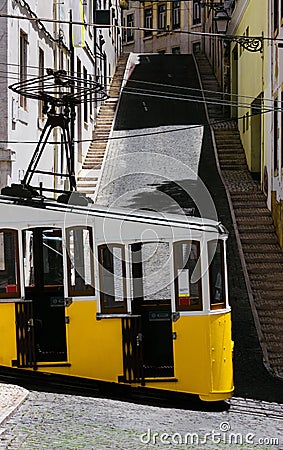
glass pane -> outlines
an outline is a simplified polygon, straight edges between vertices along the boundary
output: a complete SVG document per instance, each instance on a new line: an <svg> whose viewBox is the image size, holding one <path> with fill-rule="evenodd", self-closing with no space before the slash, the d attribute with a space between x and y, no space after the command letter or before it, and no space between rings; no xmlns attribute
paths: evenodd
<svg viewBox="0 0 283 450"><path fill-rule="evenodd" d="M143 296L145 301L164 300L171 300L170 277L169 248L169 243L155 242L153 243L146 243L142 245L143 282Z"/></svg>
<svg viewBox="0 0 283 450"><path fill-rule="evenodd" d="M208 243L208 254L210 265L209 269L210 287L210 298L211 306L218 305L222 308L225 303L225 293L224 270L224 263L223 246L223 242L212 241Z"/></svg>
<svg viewBox="0 0 283 450"><path fill-rule="evenodd" d="M17 275L18 271L17 250L17 236L16 232L12 231L1 231L0 234L0 296L5 297L11 297L15 296L18 292L18 284Z"/></svg>
<svg viewBox="0 0 283 450"><path fill-rule="evenodd" d="M100 288L102 303L102 311L111 312L111 309L125 308L125 304L124 299L125 295L125 276L124 278L125 270L124 253L122 247L112 245L110 246L104 246L100 247Z"/></svg>
<svg viewBox="0 0 283 450"><path fill-rule="evenodd" d="M34 286L35 281L34 278L34 270L33 249L33 232L28 230L27 230L23 232L23 245L24 267L24 271L25 287Z"/></svg>
<svg viewBox="0 0 283 450"><path fill-rule="evenodd" d="M42 231L43 245L43 263L44 285L63 285L63 265L62 242L62 235L61 230L57 229L47 229Z"/></svg>
<svg viewBox="0 0 283 450"><path fill-rule="evenodd" d="M201 266L199 256L199 243L195 242L181 242L174 245L175 282L175 287L176 303L177 309L184 310L202 310L201 289Z"/></svg>
<svg viewBox="0 0 283 450"><path fill-rule="evenodd" d="M92 259L93 255L91 230L84 228L75 228L68 231L68 246L69 270L68 274L70 290L73 295L93 295L93 266Z"/></svg>

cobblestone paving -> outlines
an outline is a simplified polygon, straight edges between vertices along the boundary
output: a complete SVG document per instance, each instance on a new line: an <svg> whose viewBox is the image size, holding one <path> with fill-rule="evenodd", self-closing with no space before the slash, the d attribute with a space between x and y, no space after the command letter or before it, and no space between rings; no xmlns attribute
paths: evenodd
<svg viewBox="0 0 283 450"><path fill-rule="evenodd" d="M282 418L268 417L266 412L271 409L279 413L283 410L280 405L249 401L249 408L245 405L241 409L237 409L238 399L233 399L230 411L218 412L196 411L155 407L110 400L47 393L31 392L28 398L14 416L3 425L0 431L0 449L88 449L121 449L125 450L165 448L184 449L182 448L211 449L221 448L234 449L283 449ZM250 415L248 409L256 409L256 414ZM215 433L209 436L205 433Z"/></svg>

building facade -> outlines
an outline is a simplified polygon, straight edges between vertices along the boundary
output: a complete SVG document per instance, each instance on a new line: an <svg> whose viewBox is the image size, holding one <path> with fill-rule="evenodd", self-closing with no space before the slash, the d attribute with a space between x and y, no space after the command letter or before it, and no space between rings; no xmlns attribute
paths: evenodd
<svg viewBox="0 0 283 450"><path fill-rule="evenodd" d="M46 117L42 111L42 103L15 93L7 88L11 84L46 75L46 68L57 70L63 69L83 80L92 80L101 83L105 91L109 90L110 81L115 71L116 63L122 47L122 37L119 29L121 25L121 11L118 1L70 0L39 2L35 0L0 0L1 12L9 17L0 17L2 34L0 45L1 81L0 100L1 108L0 143L1 187L21 181L46 122ZM91 140L92 134L100 104L94 97L93 102L83 103L76 108L76 119L74 127L75 151L75 172L79 171ZM60 129L55 128L53 138L41 158L40 165L45 171L62 172L66 171L66 163L60 143ZM41 174L35 174L31 184L36 185L41 182L60 190L68 187L65 177L48 178ZM72 25L71 21L79 21L83 25ZM93 26L97 21L99 26Z"/></svg>
<svg viewBox="0 0 283 450"><path fill-rule="evenodd" d="M123 37L124 52L147 53L172 53L178 54L195 53L202 50L203 42L202 38L198 33L204 29L204 16L198 0L187 1L151 2L130 1L127 9L123 10L123 26L125 27Z"/></svg>
<svg viewBox="0 0 283 450"><path fill-rule="evenodd" d="M268 4L270 31L270 36L273 40L270 46L270 66L269 77L267 81L269 86L269 96L272 100L273 107L273 111L269 116L268 127L266 133L266 139L268 147L270 151L268 163L268 169L269 185L271 201L271 208L274 221L282 248L283 246L283 114L282 110L283 94L283 47L282 43L283 35L283 4L281 0L269 0Z"/></svg>

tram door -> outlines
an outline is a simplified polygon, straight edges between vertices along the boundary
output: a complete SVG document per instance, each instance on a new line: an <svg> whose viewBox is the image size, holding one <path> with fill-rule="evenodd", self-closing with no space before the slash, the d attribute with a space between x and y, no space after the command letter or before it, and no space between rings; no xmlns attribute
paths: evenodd
<svg viewBox="0 0 283 450"><path fill-rule="evenodd" d="M51 362L66 361L67 357L66 340L65 309L64 301L63 278L62 232L61 229L51 228L36 228L23 231L24 276L25 280L25 299L31 301L32 305L32 317L26 317L29 329L32 327L35 360L38 362Z"/></svg>
<svg viewBox="0 0 283 450"><path fill-rule="evenodd" d="M173 344L171 304L169 249L169 244L165 242L155 242L153 243L138 243L131 245L132 275L132 294L133 298L132 309L133 314L141 315L141 326L143 357L143 377L170 377L174 376L173 352Z"/></svg>

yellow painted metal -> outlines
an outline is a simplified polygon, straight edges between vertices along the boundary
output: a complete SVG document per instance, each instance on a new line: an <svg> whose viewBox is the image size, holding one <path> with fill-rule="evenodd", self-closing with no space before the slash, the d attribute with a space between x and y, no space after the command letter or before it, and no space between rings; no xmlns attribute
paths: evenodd
<svg viewBox="0 0 283 450"><path fill-rule="evenodd" d="M96 320L97 305L96 301L80 301L71 304L71 306L66 310L71 322L67 326L68 353L71 366L70 372L72 375L98 379L98 380L113 381L118 382L118 376L123 374L122 335L122 330L121 319L114 319Z"/></svg>
<svg viewBox="0 0 283 450"><path fill-rule="evenodd" d="M7 366L12 366L12 360L15 360L17 358L16 339L15 311L15 303L5 303L1 301L0 306L0 330L1 342L0 361L0 365Z"/></svg>
<svg viewBox="0 0 283 450"><path fill-rule="evenodd" d="M173 323L173 331L176 332L176 340L174 340L174 356L175 376L178 382L174 383L159 382L151 383L146 383L146 387L154 387L160 389L167 389L191 393L199 395L202 400L209 401L218 401L226 399L232 396L234 387L233 384L233 369L232 364L233 342L231 336L231 313L202 316L183 316L177 322Z"/></svg>
<svg viewBox="0 0 283 450"><path fill-rule="evenodd" d="M233 376L232 361L233 343L231 339L231 320L230 313L196 316L181 316L173 325L173 330L176 334L176 338L173 342L175 377L176 381L145 380L146 387L190 393L199 395L202 400L211 401L223 400L230 397L233 392ZM66 313L69 317L69 324L66 325L69 366L48 367L48 363L41 365L37 370L52 373L69 375L112 382L118 382L118 376L123 375L122 332L121 318L96 320L97 305L96 301L85 301L81 300L74 302L66 309ZM1 304L0 327L1 338L6 346L1 346L0 357L0 365L11 366L12 359L16 359L16 345L15 312L13 303Z"/></svg>

